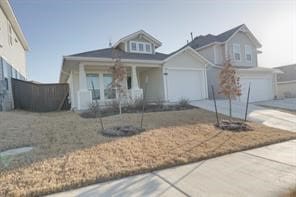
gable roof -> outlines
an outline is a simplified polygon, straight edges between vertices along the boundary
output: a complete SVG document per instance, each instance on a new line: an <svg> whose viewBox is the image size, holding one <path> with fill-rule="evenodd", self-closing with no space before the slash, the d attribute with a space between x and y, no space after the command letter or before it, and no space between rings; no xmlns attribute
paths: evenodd
<svg viewBox="0 0 296 197"><path fill-rule="evenodd" d="M277 77L278 82L280 82L291 81L296 80L296 64L291 64L293 65L289 65L277 67L274 68L281 70L284 73L277 75Z"/></svg>
<svg viewBox="0 0 296 197"><path fill-rule="evenodd" d="M112 58L119 57L122 59L127 59L146 60L163 60L169 56L169 55L162 53L160 53L156 52L155 54L151 54L133 53L129 53L117 48L106 48L102 49L96 50L80 53L67 56L68 57L84 57L93 58Z"/></svg>
<svg viewBox="0 0 296 197"><path fill-rule="evenodd" d="M197 49L208 46L209 45L217 43L218 44L222 44L226 42L234 35L241 30L243 30L248 33L248 36L255 42L256 46L261 47L261 45L259 42L251 32L246 26L247 25L243 24L217 35L207 34L209 35L202 35L194 38L194 40L193 40L183 47L189 46L195 49Z"/></svg>
<svg viewBox="0 0 296 197"><path fill-rule="evenodd" d="M135 38L140 35L142 34L143 35L150 41L154 43L156 48L160 47L162 43L151 35L144 31L144 30L140 30L138 31L133 33L126 36L122 38L114 44L113 43L113 48L115 48L121 43L131 39Z"/></svg>
<svg viewBox="0 0 296 197"><path fill-rule="evenodd" d="M8 19L13 28L13 29L20 41L23 47L27 52L29 49L28 43L17 20L13 11L12 7L10 5L8 0L0 0L0 9L1 7L4 13Z"/></svg>

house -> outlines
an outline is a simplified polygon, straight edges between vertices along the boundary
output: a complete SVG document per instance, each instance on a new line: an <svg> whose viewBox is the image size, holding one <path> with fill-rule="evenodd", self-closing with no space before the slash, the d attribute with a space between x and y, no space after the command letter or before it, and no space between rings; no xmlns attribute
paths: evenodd
<svg viewBox="0 0 296 197"><path fill-rule="evenodd" d="M257 60L258 49L262 46L244 24L223 33L215 36L210 34L205 36L199 36L183 47L169 54L165 54L157 52L158 48L161 47L161 42L143 30L133 33L119 40L109 48L102 49L80 53L63 57L62 67L60 74L60 82L67 82L70 86L70 98L73 109L83 110L88 108L89 104L95 99L104 104L111 102L118 96L115 90L111 90L109 85L112 81L112 74L109 69L114 65L116 57L120 57L121 62L127 69L127 77L125 81L125 87L128 92L127 99L132 101L143 95L143 91L146 79L148 80L146 91L146 100L151 101L162 100L168 102L176 102L183 98L191 100L198 100L210 98L212 94L209 92L209 88L212 84L218 91L218 75L226 59L230 59L233 64L237 69L241 78L243 90L243 94L241 98L244 101L249 83L252 83L252 88L251 101L268 100L273 99L275 94L275 82L276 72L272 69L258 67ZM93 81L95 92L93 96L91 82Z"/></svg>
<svg viewBox="0 0 296 197"><path fill-rule="evenodd" d="M26 53L28 50L28 44L19 24L16 18L10 5L8 0L0 0L0 111L4 111L13 109L13 103L11 83L11 78L26 79Z"/></svg>
<svg viewBox="0 0 296 197"><path fill-rule="evenodd" d="M232 65L236 68L240 79L242 94L238 100L245 102L247 99L248 89L250 84L250 102L253 102L267 100L272 100L276 95L276 76L279 71L269 68L258 67L258 60L257 56L261 53L258 49L261 48L261 45L252 32L248 29L246 25L241 25L222 33L218 35L209 34L204 36L198 36L191 42L186 45L191 47L204 57L215 65L210 67L207 70L208 88L210 91L212 85L216 91L217 98L223 98L223 96L218 94L219 86L219 73L225 61L229 60ZM208 97L212 98L211 92Z"/></svg>
<svg viewBox="0 0 296 197"><path fill-rule="evenodd" d="M274 68L282 71L282 74L279 74L277 77L277 83L278 93L279 97L283 98L287 98L296 97L296 64L291 64L293 65L279 66L281 67L276 67Z"/></svg>

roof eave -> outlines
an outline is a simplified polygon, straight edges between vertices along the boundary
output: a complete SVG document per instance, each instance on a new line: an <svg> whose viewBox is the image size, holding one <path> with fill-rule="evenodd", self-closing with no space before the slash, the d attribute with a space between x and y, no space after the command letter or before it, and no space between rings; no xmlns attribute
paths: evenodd
<svg viewBox="0 0 296 197"><path fill-rule="evenodd" d="M156 47L157 48L161 46L162 44L161 42L143 30L139 30L139 31L133 33L126 36L122 38L112 45L113 48L115 48L121 43L133 38L134 37L139 34L143 34L148 37L151 41L153 41Z"/></svg>
<svg viewBox="0 0 296 197"><path fill-rule="evenodd" d="M13 27L14 30L22 45L25 50L27 51L29 50L29 46L27 41L17 20L13 10L11 6L10 5L8 0L1 0L0 3L0 5L4 13L10 22Z"/></svg>

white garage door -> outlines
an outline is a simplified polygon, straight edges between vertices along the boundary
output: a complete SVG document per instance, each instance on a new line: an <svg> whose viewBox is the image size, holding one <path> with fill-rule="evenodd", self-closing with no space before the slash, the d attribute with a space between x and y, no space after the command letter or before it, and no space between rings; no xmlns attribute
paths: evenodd
<svg viewBox="0 0 296 197"><path fill-rule="evenodd" d="M241 76L241 78L240 82L242 86L242 94L240 98L242 102L246 102L247 100L247 96L249 84L251 84L250 93L250 102L263 101L268 100L272 100L274 95L273 94L272 76L270 75L263 75L261 76L253 76L255 77L249 76Z"/></svg>
<svg viewBox="0 0 296 197"><path fill-rule="evenodd" d="M183 98L191 100L200 100L206 98L205 86L204 71L196 70L182 70L168 69L167 82L167 88L168 100L171 102L176 102Z"/></svg>

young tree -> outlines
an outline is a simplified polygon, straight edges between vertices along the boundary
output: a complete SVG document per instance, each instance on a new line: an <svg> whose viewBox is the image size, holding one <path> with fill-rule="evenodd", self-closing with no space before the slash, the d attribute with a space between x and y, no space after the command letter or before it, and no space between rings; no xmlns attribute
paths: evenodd
<svg viewBox="0 0 296 197"><path fill-rule="evenodd" d="M118 95L119 111L120 115L122 112L122 101L124 97L125 95L126 97L126 92L127 90L125 81L127 77L127 73L126 69L123 65L120 58L118 56L115 60L114 66L110 68L113 76L112 87L110 87L116 89Z"/></svg>
<svg viewBox="0 0 296 197"><path fill-rule="evenodd" d="M229 111L230 121L232 118L232 99L236 99L236 97L241 95L241 90L240 79L237 75L235 68L231 65L230 61L229 60L225 62L225 63L222 70L221 71L219 76L220 80L220 89L219 93L224 95L229 101Z"/></svg>

